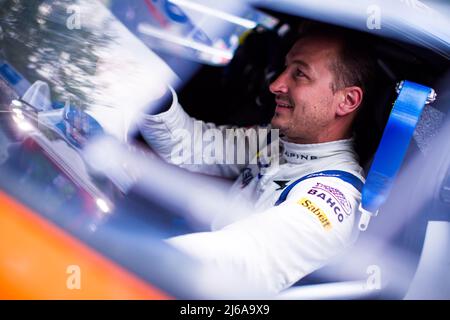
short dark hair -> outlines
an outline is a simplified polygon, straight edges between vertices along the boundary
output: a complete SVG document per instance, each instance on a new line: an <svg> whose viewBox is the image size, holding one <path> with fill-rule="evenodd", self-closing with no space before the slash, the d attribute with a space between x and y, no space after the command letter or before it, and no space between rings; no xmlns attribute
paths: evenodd
<svg viewBox="0 0 450 320"><path fill-rule="evenodd" d="M371 94L376 76L376 61L370 48L370 46L364 38L360 35L348 32L348 34L342 33L341 40L342 38L343 43L337 59L333 59L330 67L334 75L335 80L332 86L333 92L346 87L353 86L357 86L361 88L364 94L366 99L363 98L366 102Z"/></svg>
<svg viewBox="0 0 450 320"><path fill-rule="evenodd" d="M367 96L370 96L376 76L376 63L370 43L361 33L339 27L325 25L313 22L309 22L300 26L299 31L299 37L312 37L316 36L328 38L335 38L341 41L342 45L339 51L339 54L336 59L332 59L330 66L329 66L334 76L334 82L330 84L332 92L351 86L357 86L361 88L366 99L362 100L368 101Z"/></svg>
<svg viewBox="0 0 450 320"><path fill-rule="evenodd" d="M364 94L362 102L358 110L352 126L355 138L355 150L359 157L360 163L364 166L376 150L383 131L375 125L376 109L373 103L379 91L377 83L379 80L379 74L376 57L375 50L373 46L374 40L370 35L355 31L339 27L327 25L311 21L307 21L300 24L298 37L305 37L316 36L328 38L335 38L341 41L342 45L337 58L332 60L329 67L334 76L334 82L330 84L332 90L335 92L340 89L351 86L357 86L361 88Z"/></svg>

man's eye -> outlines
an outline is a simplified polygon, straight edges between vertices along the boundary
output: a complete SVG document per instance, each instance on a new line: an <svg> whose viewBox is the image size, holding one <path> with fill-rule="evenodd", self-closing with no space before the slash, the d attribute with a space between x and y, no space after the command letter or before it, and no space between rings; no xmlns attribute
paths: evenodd
<svg viewBox="0 0 450 320"><path fill-rule="evenodd" d="M295 72L295 77L303 77L307 76L299 69L296 69Z"/></svg>

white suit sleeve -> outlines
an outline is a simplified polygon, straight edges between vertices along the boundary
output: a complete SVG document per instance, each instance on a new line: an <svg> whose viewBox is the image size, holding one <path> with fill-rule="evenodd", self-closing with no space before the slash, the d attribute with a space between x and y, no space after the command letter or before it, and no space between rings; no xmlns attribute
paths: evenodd
<svg viewBox="0 0 450 320"><path fill-rule="evenodd" d="M194 119L185 112L178 102L175 91L171 89L173 97L169 110L155 115L144 114L140 130L147 143L167 162L178 165L191 171L232 178L237 177L241 171L257 153L257 147L266 143L259 138L259 128L252 128L246 129L227 126L219 126ZM256 136L260 144L251 143L246 144L244 139L255 139Z"/></svg>
<svg viewBox="0 0 450 320"><path fill-rule="evenodd" d="M274 294L290 286L301 278L319 268L344 251L353 241L352 235L356 209L360 194L349 184L336 178L328 177L319 177L305 180L294 187L289 194L286 201L259 214L254 214L247 218L214 232L196 233L169 239L169 243L205 263L220 270L230 270L237 275L244 278L259 288L263 287L269 293Z"/></svg>

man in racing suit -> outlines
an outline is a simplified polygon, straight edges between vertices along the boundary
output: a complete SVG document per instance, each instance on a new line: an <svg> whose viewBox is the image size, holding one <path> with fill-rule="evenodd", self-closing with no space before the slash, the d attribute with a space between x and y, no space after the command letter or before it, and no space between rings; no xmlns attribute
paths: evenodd
<svg viewBox="0 0 450 320"><path fill-rule="evenodd" d="M211 264L221 269L236 272L271 293L276 293L290 286L301 278L322 266L332 258L343 252L354 240L354 226L364 175L353 149L352 124L365 92L365 82L370 72L370 61L362 54L361 48L353 48L344 34L319 32L299 39L287 54L285 69L270 86L277 105L269 128L278 128L282 138L266 142L266 147L275 143L280 152L266 152L256 151L245 164L222 163L181 165L193 171L237 179L232 188L231 199L237 202L249 200L253 203L253 209L245 217L233 215L231 208L228 217L219 217L212 227L213 231L189 234L169 239L169 243L205 263ZM199 122L187 115L178 102L176 93L172 90L172 102L169 109L159 114L146 115L141 128L144 138L160 156L169 162L174 162L173 151L180 143L179 129L192 133L198 128L203 132L214 129L224 134L224 145L235 144L235 136L243 136L250 130L260 130L264 128L234 128L234 136L226 135L227 126L218 127L210 123ZM238 154L249 150L237 150Z"/></svg>

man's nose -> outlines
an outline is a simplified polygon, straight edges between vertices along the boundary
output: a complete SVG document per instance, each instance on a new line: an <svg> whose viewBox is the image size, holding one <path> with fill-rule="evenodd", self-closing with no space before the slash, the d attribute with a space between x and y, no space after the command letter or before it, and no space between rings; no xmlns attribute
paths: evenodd
<svg viewBox="0 0 450 320"><path fill-rule="evenodd" d="M285 72L283 72L270 84L269 89L273 94L286 93L288 92L288 88L287 88L285 76Z"/></svg>

